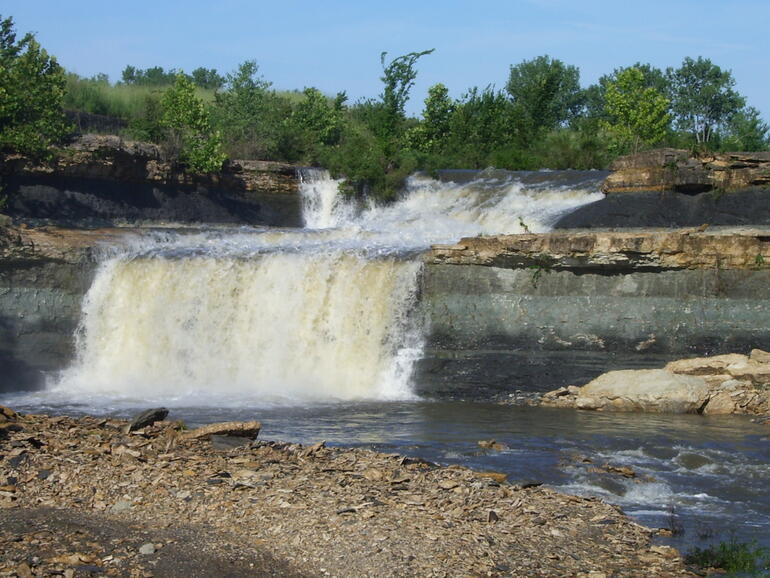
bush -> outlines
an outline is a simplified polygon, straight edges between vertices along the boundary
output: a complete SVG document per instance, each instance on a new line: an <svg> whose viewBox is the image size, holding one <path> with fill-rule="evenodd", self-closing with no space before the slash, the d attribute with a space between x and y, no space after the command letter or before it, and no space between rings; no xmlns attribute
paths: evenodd
<svg viewBox="0 0 770 578"><path fill-rule="evenodd" d="M719 568L731 573L749 573L758 574L766 570L770 570L770 561L767 557L768 553L767 549L757 545L756 541L749 543L739 542L732 538L728 542L720 542L717 546L712 545L704 549L696 548L685 557L685 562L702 568Z"/></svg>

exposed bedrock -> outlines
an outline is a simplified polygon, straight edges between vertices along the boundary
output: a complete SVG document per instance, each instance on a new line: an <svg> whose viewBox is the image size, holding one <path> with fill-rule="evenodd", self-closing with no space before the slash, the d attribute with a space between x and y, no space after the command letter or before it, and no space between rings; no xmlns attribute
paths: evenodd
<svg viewBox="0 0 770 578"><path fill-rule="evenodd" d="M427 257L421 304L430 327L428 356L421 366L428 380L435 374L435 387L442 388L442 376L452 366L461 372L457 380L472 388L474 383L496 384L500 391L512 386L543 391L555 386L587 380L609 369L658 366L664 361L685 354L708 354L770 347L770 274L767 231L733 233L655 232L601 233L572 232L465 239L453 246L435 247Z"/></svg>
<svg viewBox="0 0 770 578"><path fill-rule="evenodd" d="M608 195L603 199L585 206L559 219L556 229L620 227L679 227L708 225L770 225L770 152L744 153L713 153L694 156L689 151L676 149L658 149L619 158L610 166L613 172L605 179L602 189Z"/></svg>
<svg viewBox="0 0 770 578"><path fill-rule="evenodd" d="M51 160L41 163L16 155L6 155L0 159L0 175L8 200L5 212L17 220L73 226L103 226L140 221L154 221L257 224L276 226L302 226L301 209L294 166L262 161L232 161L221 172L208 175L190 174L162 158L161 150L155 145L128 141L112 136L84 135L66 148L56 152Z"/></svg>

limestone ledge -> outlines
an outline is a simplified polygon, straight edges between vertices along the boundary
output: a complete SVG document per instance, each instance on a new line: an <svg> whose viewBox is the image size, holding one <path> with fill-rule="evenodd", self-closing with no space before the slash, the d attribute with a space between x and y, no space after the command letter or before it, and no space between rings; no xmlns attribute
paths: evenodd
<svg viewBox="0 0 770 578"><path fill-rule="evenodd" d="M694 194L712 191L729 192L755 188L764 188L770 186L770 152L748 152L702 153L694 156L689 150L666 148L648 151L618 158L612 164L610 168L614 172L608 176L601 189L606 193L649 192L672 191Z"/></svg>
<svg viewBox="0 0 770 578"><path fill-rule="evenodd" d="M68 229L53 227L30 228L23 225L19 227L0 223L0 269L7 269L37 263L50 262L72 264L79 264L94 261L93 255L100 245L115 244L132 235L139 234L139 229L129 228L81 229Z"/></svg>
<svg viewBox="0 0 770 578"><path fill-rule="evenodd" d="M0 156L0 177L13 175L69 177L112 180L128 183L146 183L184 187L212 189L220 188L232 191L293 194L297 192L296 167L285 163L250 160L235 160L226 164L222 171L206 175L189 173L166 159L161 148L154 144L125 140L118 136L85 134L79 137L67 146L56 151L50 161L38 162L21 155L9 154Z"/></svg>
<svg viewBox="0 0 770 578"><path fill-rule="evenodd" d="M425 257L426 262L434 264L475 265L514 269L533 268L552 270L574 270L580 272L615 272L702 269L733 269L760 270L770 268L770 229L721 229L703 230L691 228L674 230L606 231L565 231L540 234L503 235L484 237L464 238L455 245L434 245Z"/></svg>

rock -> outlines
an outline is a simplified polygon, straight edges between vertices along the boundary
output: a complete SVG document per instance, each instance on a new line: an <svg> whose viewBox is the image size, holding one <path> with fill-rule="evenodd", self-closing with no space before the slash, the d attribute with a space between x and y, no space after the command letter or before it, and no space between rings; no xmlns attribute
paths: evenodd
<svg viewBox="0 0 770 578"><path fill-rule="evenodd" d="M146 427L153 424L158 421L162 421L167 417L169 410L161 407L161 408L148 409L135 416L128 426L126 431L131 432Z"/></svg>
<svg viewBox="0 0 770 578"><path fill-rule="evenodd" d="M219 450L227 450L247 445L253 442L254 438L245 436L225 435L211 435L210 438L213 448Z"/></svg>
<svg viewBox="0 0 770 578"><path fill-rule="evenodd" d="M702 376L711 375L722 375L727 373L726 369L729 365L744 363L748 360L748 356L737 354L728 354L709 357L675 360L667 364L664 369L672 373L681 374Z"/></svg>
<svg viewBox="0 0 770 578"><path fill-rule="evenodd" d="M707 153L696 156L691 155L688 150L667 148L647 151L618 158L612 163L611 168L614 172L605 179L602 190L610 194L646 191L668 191L694 194L718 190L722 192L730 192L770 185L770 154L765 152L749 153Z"/></svg>
<svg viewBox="0 0 770 578"><path fill-rule="evenodd" d="M494 450L497 451L501 451L509 449L509 446L503 443L499 442L495 440L481 440L476 443L482 448Z"/></svg>
<svg viewBox="0 0 770 578"><path fill-rule="evenodd" d="M507 481L507 474L499 472L487 471L489 472L477 472L476 475L485 478L487 478L499 484L501 484Z"/></svg>
<svg viewBox="0 0 770 578"><path fill-rule="evenodd" d="M760 363L749 360L739 363L733 364L727 367L727 371L734 379L748 381L756 385L766 385L770 384L770 364Z"/></svg>
<svg viewBox="0 0 770 578"><path fill-rule="evenodd" d="M120 500L114 504L110 508L110 513L121 513L129 511L134 506L130 501Z"/></svg>
<svg viewBox="0 0 770 578"><path fill-rule="evenodd" d="M155 553L156 551L155 545L151 543L146 543L139 548L139 554L144 555L151 555Z"/></svg>
<svg viewBox="0 0 770 578"><path fill-rule="evenodd" d="M261 429L261 423L257 421L249 421L247 422L225 422L212 424L191 430L183 433L181 437L187 440L191 440L207 438L213 435L228 436L248 437L255 440Z"/></svg>
<svg viewBox="0 0 770 578"><path fill-rule="evenodd" d="M709 398L709 389L704 379L694 376L673 374L664 370L652 370L624 370L608 372L595 379L581 389L575 400L575 407L582 409L618 411L646 411L666 413L698 413Z"/></svg>
<svg viewBox="0 0 770 578"><path fill-rule="evenodd" d="M16 421L19 417L17 413L11 409L7 407L0 405L0 422L5 421Z"/></svg>
<svg viewBox="0 0 770 578"><path fill-rule="evenodd" d="M758 349L753 349L750 354L750 360L759 363L770 363L770 352L765 351Z"/></svg>

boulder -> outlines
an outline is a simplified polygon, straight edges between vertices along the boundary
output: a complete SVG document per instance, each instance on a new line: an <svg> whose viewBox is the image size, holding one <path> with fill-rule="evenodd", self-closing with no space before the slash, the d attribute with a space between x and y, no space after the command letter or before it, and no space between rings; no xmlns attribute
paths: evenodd
<svg viewBox="0 0 770 578"><path fill-rule="evenodd" d="M131 432L148 426L158 421L162 421L167 417L169 410L165 408L152 408L144 411L137 415L127 426L127 432Z"/></svg>
<svg viewBox="0 0 770 578"><path fill-rule="evenodd" d="M668 413L699 413L709 398L709 386L702 377L687 375L677 375L661 369L651 370L629 370L611 371L600 376L581 388L575 400L575 407L582 409L621 411L642 411Z"/></svg>

